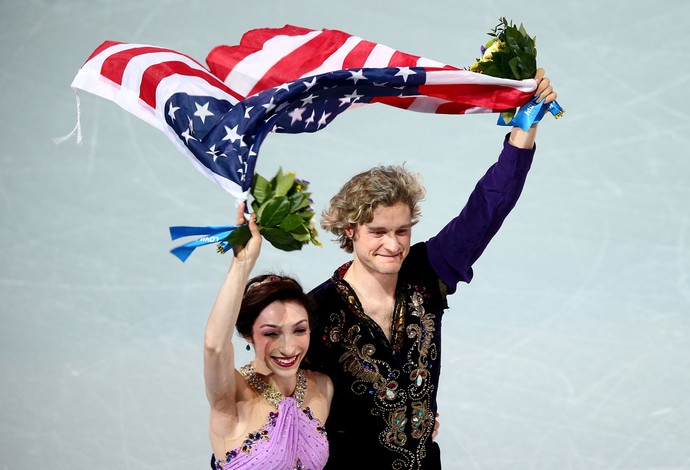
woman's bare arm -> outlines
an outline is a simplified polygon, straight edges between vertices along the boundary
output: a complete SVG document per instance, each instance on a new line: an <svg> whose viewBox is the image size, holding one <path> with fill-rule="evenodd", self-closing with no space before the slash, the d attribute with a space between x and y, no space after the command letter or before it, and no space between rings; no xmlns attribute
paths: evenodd
<svg viewBox="0 0 690 470"><path fill-rule="evenodd" d="M251 215L249 226L252 236L247 245L235 250L233 261L220 289L208 320L205 332L204 357L204 375L207 398L213 410L223 412L234 412L236 405L236 385L235 362L232 338L241 304L245 285L254 267L260 252L261 242L261 236L256 225L255 216ZM238 224L242 224L244 220L244 203L238 207Z"/></svg>

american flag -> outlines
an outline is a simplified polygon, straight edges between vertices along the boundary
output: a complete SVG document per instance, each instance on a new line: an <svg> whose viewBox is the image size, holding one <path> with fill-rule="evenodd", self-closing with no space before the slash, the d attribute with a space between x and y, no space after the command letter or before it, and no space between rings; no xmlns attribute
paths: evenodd
<svg viewBox="0 0 690 470"><path fill-rule="evenodd" d="M165 133L183 154L188 156L196 168L240 200L246 199L250 190L260 146L269 132L297 133L317 131L325 127L342 112L356 105L378 102L416 111L456 114L499 111L519 106L528 101L537 86L533 80L516 81L492 78L400 52L333 30L314 31L291 26L278 29L259 29L246 33L239 46L218 46L208 55L209 70L191 57L173 50L155 46L106 41L95 50L78 72L72 84L74 90L84 90L112 101Z"/></svg>

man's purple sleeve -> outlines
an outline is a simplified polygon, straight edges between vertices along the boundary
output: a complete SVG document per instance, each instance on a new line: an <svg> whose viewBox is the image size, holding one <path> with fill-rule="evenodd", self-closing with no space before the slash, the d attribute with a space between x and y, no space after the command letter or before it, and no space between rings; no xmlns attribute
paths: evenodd
<svg viewBox="0 0 690 470"><path fill-rule="evenodd" d="M449 294L455 292L458 281L470 283L473 276L472 265L480 256L518 200L522 190L536 150L536 146L531 149L520 149L509 144L507 135L503 147L497 162L493 164L479 181L470 196L467 203L459 215L449 222L438 234L427 241L428 259L437 274L446 285Z"/></svg>

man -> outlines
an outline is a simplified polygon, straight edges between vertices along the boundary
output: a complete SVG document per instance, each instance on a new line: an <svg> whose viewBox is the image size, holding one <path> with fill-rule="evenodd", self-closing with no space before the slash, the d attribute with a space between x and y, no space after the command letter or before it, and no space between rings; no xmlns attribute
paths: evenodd
<svg viewBox="0 0 690 470"><path fill-rule="evenodd" d="M324 214L321 226L336 235L342 248L353 255L353 260L340 267L331 278L314 289L311 294L317 303L318 326L312 331L309 358L314 367L330 375L334 383L335 393L326 427L330 445L330 458L326 469L428 469L441 467L439 446L433 441L441 358L441 316L447 306L446 296L455 292L458 281L469 282L472 277L472 267L517 201L523 187L535 150L536 124L527 132L515 127L507 137L498 160L478 183L462 212L435 236L427 241L410 246L412 226L417 222L420 211L418 205L425 191L403 167L377 167L354 177L334 196ZM556 99L556 93L540 68L535 78L538 83L536 95L547 103Z"/></svg>

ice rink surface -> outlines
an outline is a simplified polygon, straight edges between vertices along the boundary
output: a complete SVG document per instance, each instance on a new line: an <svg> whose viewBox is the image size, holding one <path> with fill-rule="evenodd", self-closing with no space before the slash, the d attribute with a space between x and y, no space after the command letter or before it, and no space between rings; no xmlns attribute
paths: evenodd
<svg viewBox="0 0 690 470"><path fill-rule="evenodd" d="M539 58L567 111L563 120L546 119L540 126L536 159L520 202L475 268L475 279L456 293L444 318L443 370L439 396L443 468L475 470L583 470L690 469L690 162L686 142L690 133L690 56L685 39L690 7L688 1L517 1L345 2L217 1L5 0L0 3L2 148L0 161L0 469L51 469L184 470L208 468L207 406L202 379L202 339L206 318L231 258L200 248L184 265L170 254L169 225L231 224L234 200L195 170L162 133L101 98L81 93L82 148L70 141L56 147L50 138L68 133L76 122L75 97L69 85L81 64L104 39L167 46L202 61L213 45L237 43L245 30L289 24L341 30L409 52L459 66L469 65L501 15L522 23L537 39ZM460 210L476 181L497 157L505 129L495 125L495 116L435 116L370 105L344 114L326 129L314 135L270 135L263 146L257 170L268 175L281 166L311 181L317 212L349 176L378 163L403 163L422 174L429 193L413 241L429 238ZM310 289L349 258L323 233L324 247L283 254L266 244L258 271L277 270L296 275Z"/></svg>

